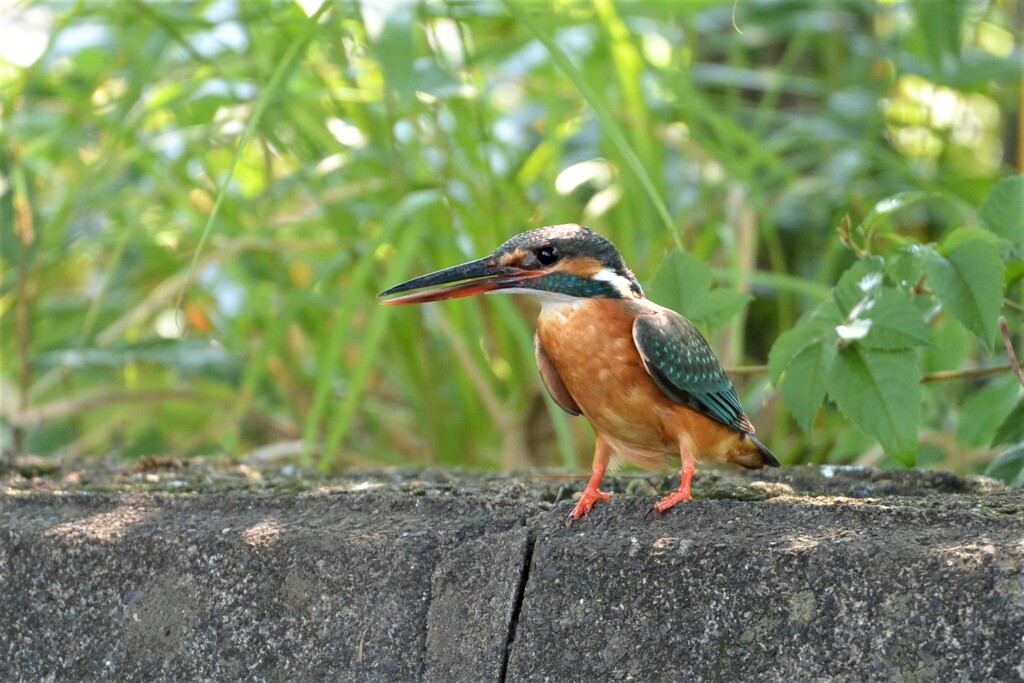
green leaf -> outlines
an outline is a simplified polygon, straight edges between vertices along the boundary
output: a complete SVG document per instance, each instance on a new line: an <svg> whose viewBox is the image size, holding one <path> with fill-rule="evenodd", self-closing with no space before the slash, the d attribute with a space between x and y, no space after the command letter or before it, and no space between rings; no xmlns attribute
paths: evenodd
<svg viewBox="0 0 1024 683"><path fill-rule="evenodd" d="M1006 264L1006 270L1005 275L1006 285L1008 288L1024 278L1024 261L1012 261Z"/></svg>
<svg viewBox="0 0 1024 683"><path fill-rule="evenodd" d="M1015 443L1024 441L1024 397L1016 402L1016 404L1013 408L1006 416L1001 425L997 428L991 441L991 445L1010 443Z"/></svg>
<svg viewBox="0 0 1024 683"><path fill-rule="evenodd" d="M884 285L884 274L885 264L881 257L871 257L857 262L843 274L832 292L838 308L846 319L842 322L850 327L849 332L840 331L843 337L871 348L890 350L911 348L931 343L926 325L921 314L902 291Z"/></svg>
<svg viewBox="0 0 1024 683"><path fill-rule="evenodd" d="M836 344L819 341L805 346L792 359L786 367L781 386L783 398L794 418L806 434L810 437L814 419L820 408L826 393L827 383L836 354L837 348Z"/></svg>
<svg viewBox="0 0 1024 683"><path fill-rule="evenodd" d="M648 287L648 293L651 299L656 301L683 314L688 315L687 309L706 295L711 286L711 275L709 267L700 259L689 253L672 250L660 264Z"/></svg>
<svg viewBox="0 0 1024 683"><path fill-rule="evenodd" d="M702 260L692 254L673 250L664 260L657 270L648 287L650 298L665 306L681 313L697 325L705 324L715 327L721 326L742 310L749 300L750 296L731 290L712 290L712 277L710 269Z"/></svg>
<svg viewBox="0 0 1024 683"><path fill-rule="evenodd" d="M733 290L711 290L703 299L698 306L694 306L687 315L693 321L698 321L713 327L722 327L743 310L751 299L749 295Z"/></svg>
<svg viewBox="0 0 1024 683"><path fill-rule="evenodd" d="M808 346L821 342L833 344L838 340L834 330L836 325L842 324L843 319L833 301L826 301L821 304L808 315L803 318L792 328L779 336L769 353L768 369L773 382L777 382L791 361Z"/></svg>
<svg viewBox="0 0 1024 683"><path fill-rule="evenodd" d="M950 233L942 240L941 250L944 254L954 250L962 244L968 242L975 240L979 240L993 245L1002 253L1003 249L1006 245L1006 241L985 228L977 226L967 226L958 228Z"/></svg>
<svg viewBox="0 0 1024 683"><path fill-rule="evenodd" d="M417 83L415 64L417 49L417 33L414 27L414 19L411 5L396 3L387 13L383 29L374 44L374 51L383 74L386 86L397 95L400 102L411 102Z"/></svg>
<svg viewBox="0 0 1024 683"><path fill-rule="evenodd" d="M886 256L886 271L891 281L902 289L910 291L920 280L924 274L924 266L923 261L926 251L918 243L889 250Z"/></svg>
<svg viewBox="0 0 1024 683"><path fill-rule="evenodd" d="M946 309L991 348L995 339L996 320L1002 304L1003 286L1003 264L997 247L984 241L974 240L959 244L945 256L930 248L924 265L929 283Z"/></svg>
<svg viewBox="0 0 1024 683"><path fill-rule="evenodd" d="M1016 488L1024 487L1024 444L1020 444L998 454L985 471L985 475L992 477Z"/></svg>
<svg viewBox="0 0 1024 683"><path fill-rule="evenodd" d="M931 327L931 336L935 343L933 347L927 347L922 355L922 368L924 372L928 372L958 368L964 365L975 351L976 341L975 336L957 320L951 316L941 316ZM917 301L928 301L923 297L919 297Z"/></svg>
<svg viewBox="0 0 1024 683"><path fill-rule="evenodd" d="M1020 387L1015 376L1010 375L992 382L969 396L963 403L959 411L959 422L957 428L957 437L961 444L968 447L982 447L990 445L1007 416L1013 412L1016 397Z"/></svg>
<svg viewBox="0 0 1024 683"><path fill-rule="evenodd" d="M945 0L941 3L930 0L912 0L910 4L923 38L923 45L935 71L942 75L946 56L959 57L961 49L963 18L967 8L966 0Z"/></svg>
<svg viewBox="0 0 1024 683"><path fill-rule="evenodd" d="M997 183L979 209L978 216L982 223L993 232L1016 244L1024 244L1024 175L1015 175L1001 180Z"/></svg>
<svg viewBox="0 0 1024 683"><path fill-rule="evenodd" d="M843 316L849 315L853 308L880 292L883 282L884 261L879 257L873 257L856 262L842 275L833 290L833 296Z"/></svg>
<svg viewBox="0 0 1024 683"><path fill-rule="evenodd" d="M860 315L861 319L870 320L871 324L867 335L857 342L869 348L885 350L896 350L913 348L919 346L928 346L932 344L927 327L921 315L908 298L901 291L891 288L884 288L877 300Z"/></svg>
<svg viewBox="0 0 1024 683"><path fill-rule="evenodd" d="M935 193L923 191L904 191L878 201L858 227L860 234L866 234L871 231L880 220L903 209L918 205L939 196Z"/></svg>
<svg viewBox="0 0 1024 683"><path fill-rule="evenodd" d="M828 382L828 393L842 412L857 428L876 439L892 457L905 466L913 466L918 445L917 438L921 397L920 379L921 375L913 351L887 351L867 349L857 343L841 350L836 357Z"/></svg>

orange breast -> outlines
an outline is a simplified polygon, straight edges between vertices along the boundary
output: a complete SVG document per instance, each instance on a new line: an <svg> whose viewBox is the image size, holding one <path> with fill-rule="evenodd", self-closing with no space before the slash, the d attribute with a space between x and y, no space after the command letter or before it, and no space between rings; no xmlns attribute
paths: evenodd
<svg viewBox="0 0 1024 683"><path fill-rule="evenodd" d="M673 402L660 391L645 369L632 337L633 320L648 302L602 299L545 305L538 320L538 332L541 342L565 385L594 429L609 442L619 455L641 466L655 468L662 466L664 453L678 453L682 443L695 457L726 460L739 445L738 433L688 408ZM750 441L746 440L742 450L748 450Z"/></svg>

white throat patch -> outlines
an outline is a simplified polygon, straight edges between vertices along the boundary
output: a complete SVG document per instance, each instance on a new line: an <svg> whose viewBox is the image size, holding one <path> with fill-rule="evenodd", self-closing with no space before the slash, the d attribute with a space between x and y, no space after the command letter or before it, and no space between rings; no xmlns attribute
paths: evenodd
<svg viewBox="0 0 1024 683"><path fill-rule="evenodd" d="M623 298L632 298L631 282L625 277L609 269L605 268L594 274L592 279L610 283Z"/></svg>

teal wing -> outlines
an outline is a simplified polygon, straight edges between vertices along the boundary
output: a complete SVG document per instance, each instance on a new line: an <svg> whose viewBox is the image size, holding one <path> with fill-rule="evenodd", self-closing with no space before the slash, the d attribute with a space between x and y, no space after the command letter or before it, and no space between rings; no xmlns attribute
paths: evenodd
<svg viewBox="0 0 1024 683"><path fill-rule="evenodd" d="M744 433L753 433L754 428L745 414L732 384L721 367L710 346L697 329L684 316L667 309L638 316L633 324L633 338L647 371L663 393L675 402L689 407L710 418Z"/></svg>

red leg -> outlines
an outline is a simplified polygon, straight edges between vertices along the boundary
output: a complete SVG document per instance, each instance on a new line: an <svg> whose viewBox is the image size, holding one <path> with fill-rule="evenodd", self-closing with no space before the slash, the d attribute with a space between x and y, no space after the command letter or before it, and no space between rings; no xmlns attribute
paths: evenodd
<svg viewBox="0 0 1024 683"><path fill-rule="evenodd" d="M692 458L684 446L682 456L681 481L679 489L675 492L659 500L653 507L651 512L657 514L663 513L681 501L692 500L690 489L691 482L695 471L695 466Z"/></svg>
<svg viewBox="0 0 1024 683"><path fill-rule="evenodd" d="M599 485L603 478L610 458L610 450L599 435L597 438L592 469L592 475L581 498L567 519L566 526L570 526L582 517L589 514L596 500L607 501L613 499L611 495L598 490Z"/></svg>

